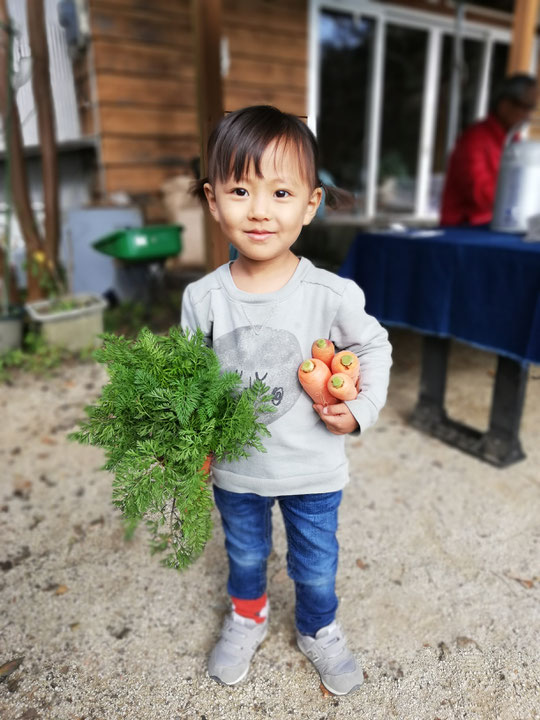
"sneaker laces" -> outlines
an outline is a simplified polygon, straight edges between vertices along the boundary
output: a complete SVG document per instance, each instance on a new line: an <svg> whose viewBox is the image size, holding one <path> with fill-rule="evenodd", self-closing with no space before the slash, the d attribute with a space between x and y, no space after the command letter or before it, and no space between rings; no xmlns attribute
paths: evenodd
<svg viewBox="0 0 540 720"><path fill-rule="evenodd" d="M223 641L234 648L241 650L249 643L245 641L250 639L251 631L260 627L254 620L239 615L233 611L226 617L221 636ZM231 653L234 654L234 649Z"/></svg>
<svg viewBox="0 0 540 720"><path fill-rule="evenodd" d="M331 669L333 673L339 674L354 671L356 665L354 657L348 649L346 645L346 639L338 623L334 621L333 623L319 631L315 637L316 643L323 652L325 657L320 664L326 669ZM344 656L338 660L340 655Z"/></svg>

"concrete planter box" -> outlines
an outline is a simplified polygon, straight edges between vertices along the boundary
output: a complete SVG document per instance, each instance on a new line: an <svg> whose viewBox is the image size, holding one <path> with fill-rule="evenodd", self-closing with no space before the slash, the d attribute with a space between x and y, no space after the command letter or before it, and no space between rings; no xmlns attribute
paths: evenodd
<svg viewBox="0 0 540 720"><path fill-rule="evenodd" d="M97 347L101 344L101 340L97 336L103 332L103 313L108 304L100 296L88 294L81 294L61 299L75 304L73 308L62 310L57 310L58 300L44 300L26 304L26 309L32 321L39 325L41 334L48 344L65 348L71 351L78 351L92 346Z"/></svg>
<svg viewBox="0 0 540 720"><path fill-rule="evenodd" d="M0 315L0 354L5 353L11 350L20 349L22 342L23 318L23 312L21 311L12 313L8 315Z"/></svg>

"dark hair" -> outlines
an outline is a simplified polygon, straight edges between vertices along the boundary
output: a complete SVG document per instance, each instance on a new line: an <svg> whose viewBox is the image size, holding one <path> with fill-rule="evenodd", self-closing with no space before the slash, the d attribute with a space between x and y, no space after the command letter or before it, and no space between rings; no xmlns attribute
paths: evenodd
<svg viewBox="0 0 540 720"><path fill-rule="evenodd" d="M192 188L192 193L200 198L205 200L204 183L226 182L232 174L236 182L242 178L252 163L256 175L261 176L261 159L267 147L274 142L285 147L293 147L297 154L301 171L312 188L322 187L325 191L326 203L331 207L337 207L350 199L350 195L339 188L324 185L318 177L318 165L319 153L316 139L307 125L295 115L283 112L272 105L251 106L231 112L221 120L211 134L208 143L207 176L196 181Z"/></svg>
<svg viewBox="0 0 540 720"><path fill-rule="evenodd" d="M502 100L509 100L518 104L522 103L525 93L532 88L536 88L536 80L533 76L523 73L517 73L503 79L496 87L490 102L490 110L494 111Z"/></svg>

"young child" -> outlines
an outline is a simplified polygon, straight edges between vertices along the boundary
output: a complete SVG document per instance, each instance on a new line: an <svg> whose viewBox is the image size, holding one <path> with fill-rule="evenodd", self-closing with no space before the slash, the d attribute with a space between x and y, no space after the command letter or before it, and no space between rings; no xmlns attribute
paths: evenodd
<svg viewBox="0 0 540 720"><path fill-rule="evenodd" d="M315 267L308 259L295 257L291 249L303 226L311 223L321 200L322 188L317 169L318 150L314 136L300 119L268 106L253 106L231 113L221 121L208 140L208 175L197 186L228 241L238 250L238 258L186 287L183 299L181 326L202 329L225 369L240 372L245 386L259 378L269 387L275 411L264 416L272 436L264 440L267 453L256 452L242 461L215 463L212 470L216 505L221 515L229 564L228 590L233 606L209 659L208 674L217 681L231 686L246 678L253 655L267 634L269 605L266 592L266 566L271 547L271 510L276 501L282 513L288 542L287 571L295 584L297 645L312 662L329 692L339 695L350 693L363 683L362 667L347 647L343 632L336 620L337 600L335 585L338 557L337 526L342 490L349 478L344 446L347 433L365 431L375 422L386 398L392 354L386 331L364 311L364 295L356 283ZM303 360L311 356L311 345L316 338L330 338L338 350L350 349L360 358L362 386L357 399L325 407L314 404L300 386L296 371ZM325 188L329 205L336 200L331 188Z"/></svg>

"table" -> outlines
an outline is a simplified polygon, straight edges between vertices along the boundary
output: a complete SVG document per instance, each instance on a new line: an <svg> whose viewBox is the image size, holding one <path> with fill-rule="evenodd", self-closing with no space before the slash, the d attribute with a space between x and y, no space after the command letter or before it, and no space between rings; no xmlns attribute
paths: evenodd
<svg viewBox="0 0 540 720"><path fill-rule="evenodd" d="M521 235L496 233L484 228L449 228L438 230L383 231L357 234L339 274L354 279L366 292L366 310L384 324L411 328L423 333L422 366L418 401L411 418L413 425L496 466L506 466L525 457L519 439L519 427L523 408L529 363L540 363L540 243L526 242ZM484 433L449 418L444 408L448 354L452 338L496 353L498 357L488 431Z"/></svg>

